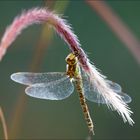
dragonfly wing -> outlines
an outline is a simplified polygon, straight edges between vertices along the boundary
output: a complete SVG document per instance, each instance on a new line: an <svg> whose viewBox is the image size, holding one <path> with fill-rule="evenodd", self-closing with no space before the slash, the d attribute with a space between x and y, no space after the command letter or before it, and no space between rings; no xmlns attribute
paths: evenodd
<svg viewBox="0 0 140 140"><path fill-rule="evenodd" d="M47 83L35 84L28 87L27 87L25 91L27 95L37 98L43 99L54 100L61 100L66 98L70 96L72 93L74 89L74 87L72 83L68 77L65 77L53 82Z"/></svg>
<svg viewBox="0 0 140 140"><path fill-rule="evenodd" d="M112 89L116 92L118 93L122 91L122 89L120 85L119 84L109 80L107 80L108 83L111 89Z"/></svg>
<svg viewBox="0 0 140 140"><path fill-rule="evenodd" d="M84 76L83 79L83 84L85 97L90 101L103 104L107 104L106 103L105 99L101 96L100 95L97 90L95 86L94 88L94 85L91 85L90 80L89 81L88 77ZM122 100L126 103L130 103L132 100L130 96L125 93L122 92L122 89L120 85L116 83L109 80L107 80L108 83L111 89L115 91L115 93L121 96Z"/></svg>
<svg viewBox="0 0 140 140"><path fill-rule="evenodd" d="M121 93L117 93L122 97L122 100L126 103L130 103L132 100L132 98L127 94L123 92L119 92Z"/></svg>
<svg viewBox="0 0 140 140"><path fill-rule="evenodd" d="M58 80L66 76L66 75L65 73L57 72L42 73L38 73L22 72L17 72L19 73L15 73L11 75L11 79L16 82L24 85L31 85L39 83L46 83Z"/></svg>
<svg viewBox="0 0 140 140"><path fill-rule="evenodd" d="M84 84L84 94L86 99L92 102L104 104L106 103L105 99L101 96L100 95L93 87L91 88L90 84L89 86L87 85L85 86Z"/></svg>
<svg viewBox="0 0 140 140"><path fill-rule="evenodd" d="M106 103L105 99L101 96L100 96L98 92L93 91L89 90L91 91L87 93L86 91L85 94L86 99L87 99L92 102L104 104L106 104ZM131 97L127 94L122 92L118 93L117 94L121 96L122 100L126 103L130 103L132 101Z"/></svg>

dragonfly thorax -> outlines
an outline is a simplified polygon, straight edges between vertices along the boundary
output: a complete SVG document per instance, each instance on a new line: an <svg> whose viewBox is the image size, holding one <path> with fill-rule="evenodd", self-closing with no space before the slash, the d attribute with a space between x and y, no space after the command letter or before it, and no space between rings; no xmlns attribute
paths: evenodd
<svg viewBox="0 0 140 140"><path fill-rule="evenodd" d="M69 77L71 78L75 78L77 75L79 71L78 61L76 56L72 53L70 53L66 58L67 68L66 72Z"/></svg>

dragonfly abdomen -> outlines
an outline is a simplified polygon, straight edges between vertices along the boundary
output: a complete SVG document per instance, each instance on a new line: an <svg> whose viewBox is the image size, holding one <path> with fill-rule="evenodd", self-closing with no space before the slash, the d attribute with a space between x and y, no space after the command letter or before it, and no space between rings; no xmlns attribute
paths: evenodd
<svg viewBox="0 0 140 140"><path fill-rule="evenodd" d="M82 82L81 76L80 75L75 78L76 79L75 82L78 94L79 94L79 98L80 102L84 115L86 122L88 126L90 132L94 134L93 128L93 124L92 120L90 116L89 110L84 96L84 92L82 86L83 85Z"/></svg>

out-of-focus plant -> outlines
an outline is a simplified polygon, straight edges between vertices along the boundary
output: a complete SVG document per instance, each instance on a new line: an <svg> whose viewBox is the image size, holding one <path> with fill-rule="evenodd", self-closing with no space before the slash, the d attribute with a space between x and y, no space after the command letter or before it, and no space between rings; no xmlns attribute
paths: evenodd
<svg viewBox="0 0 140 140"><path fill-rule="evenodd" d="M4 115L2 108L0 106L0 121L1 121L4 134L4 139L7 140L8 140L8 136L7 127Z"/></svg>
<svg viewBox="0 0 140 140"><path fill-rule="evenodd" d="M105 22L106 22L109 27L116 35L125 45L130 52L134 57L139 64L140 64L140 42L127 26L111 8L111 7L108 6L106 2L102 1L86 0L88 4L92 7L103 20Z"/></svg>

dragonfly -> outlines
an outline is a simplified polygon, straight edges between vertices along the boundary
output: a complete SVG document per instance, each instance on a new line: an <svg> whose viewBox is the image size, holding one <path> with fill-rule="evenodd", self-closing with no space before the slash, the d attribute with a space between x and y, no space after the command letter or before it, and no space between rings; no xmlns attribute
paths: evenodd
<svg viewBox="0 0 140 140"><path fill-rule="evenodd" d="M86 99L92 102L103 104L107 104L104 98L100 96L98 95L100 95L96 89L93 85L91 85L89 77L85 75L83 71L81 70L76 56L72 53L71 53L66 57L67 69L66 67L66 72L56 72L40 73L20 72L12 74L11 77L12 80L18 83L28 86L25 90L26 94L32 97L41 99L54 100L62 100L67 98L73 93L74 89L74 83L77 90L77 92L79 96L80 102L85 119L90 133L94 134L93 126L93 122L90 115L88 107L86 101ZM107 81L111 89L121 96L122 100L126 103L130 103L132 99L131 98L130 96L123 92L121 86L118 84L109 80Z"/></svg>

